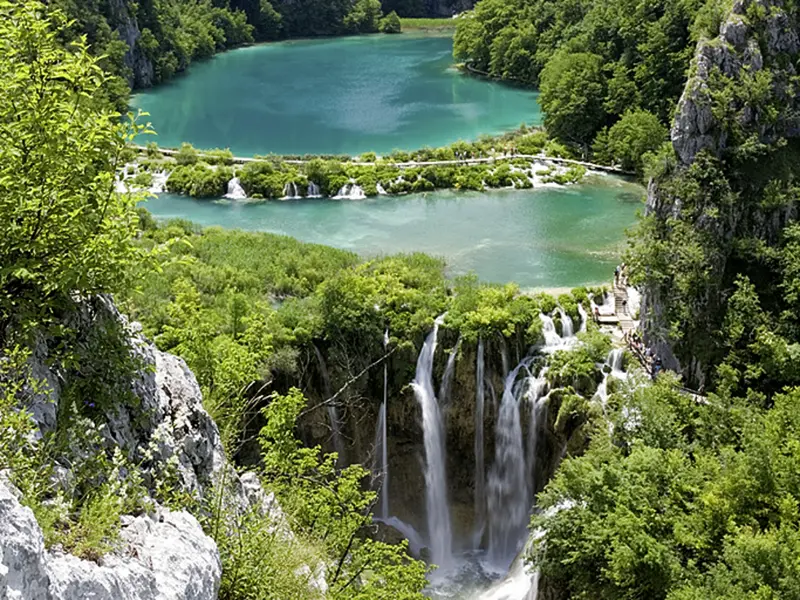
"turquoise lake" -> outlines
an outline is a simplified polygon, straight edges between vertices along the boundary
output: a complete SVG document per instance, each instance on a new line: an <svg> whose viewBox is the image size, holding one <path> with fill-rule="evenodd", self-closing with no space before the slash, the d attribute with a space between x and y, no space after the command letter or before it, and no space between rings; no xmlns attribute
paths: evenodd
<svg viewBox="0 0 800 600"><path fill-rule="evenodd" d="M131 106L147 111L158 134L156 140L162 147L174 147L187 141L199 148L229 147L236 155L271 154L357 154L371 150L383 155L397 148L406 150L445 145L455 141L512 130L522 124L541 124L542 117L536 93L463 75L452 66L452 38L439 35L406 34L393 36L380 35L295 41L258 45L226 52L196 66L170 83L135 95Z"/></svg>
<svg viewBox="0 0 800 600"><path fill-rule="evenodd" d="M166 194L147 202L146 207L158 218L184 217L205 226L212 225L285 234L301 240L352 250L366 257L403 252L419 251L446 258L450 275L474 272L484 281L499 282L514 281L524 288L569 287L587 283L605 283L610 279L624 246L624 230L633 223L644 192L641 187L611 176L596 176L584 184L559 188L544 187L533 190L502 190L479 193L446 191L395 197L380 197L361 201L318 199L258 203L214 202Z"/></svg>

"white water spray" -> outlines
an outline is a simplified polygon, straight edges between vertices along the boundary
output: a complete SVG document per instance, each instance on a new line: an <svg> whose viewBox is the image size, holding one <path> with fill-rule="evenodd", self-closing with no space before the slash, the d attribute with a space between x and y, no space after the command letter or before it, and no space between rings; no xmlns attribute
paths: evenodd
<svg viewBox="0 0 800 600"><path fill-rule="evenodd" d="M244 190L241 185L240 181L238 177L234 177L229 180L227 187L227 192L224 196L224 198L236 200L246 199L246 194Z"/></svg>
<svg viewBox="0 0 800 600"><path fill-rule="evenodd" d="M366 196L362 188L358 185L354 183L348 183L341 188L334 197L334 199L361 200L365 199Z"/></svg>
<svg viewBox="0 0 800 600"><path fill-rule="evenodd" d="M562 329L562 338L569 338L574 336L574 325L571 317L559 306L557 309L559 313L561 321Z"/></svg>
<svg viewBox="0 0 800 600"><path fill-rule="evenodd" d="M484 351L484 343L482 337L478 342L476 364L476 394L474 451L475 459L475 475L474 498L475 513L474 546L479 547L485 527L486 513L485 480L484 437L485 374Z"/></svg>
<svg viewBox="0 0 800 600"><path fill-rule="evenodd" d="M436 319L433 329L426 339L418 358L415 377L412 386L417 400L421 406L426 460L425 470L427 522L432 562L441 567L447 567L452 559L452 542L450 518L446 486L445 449L443 423L437 400L434 392L432 376L434 355L439 327L443 321L444 314Z"/></svg>
<svg viewBox="0 0 800 600"><path fill-rule="evenodd" d="M532 359L527 357L507 375L496 425L495 444L495 459L488 478L489 557L498 566L508 566L520 549L524 538L530 508L522 431L520 419L520 399L527 386L527 379L517 384L516 380L520 369L529 365Z"/></svg>
<svg viewBox="0 0 800 600"><path fill-rule="evenodd" d="M545 341L545 346L549 348L557 347L562 345L562 340L556 330L553 320L550 316L540 313L539 317L542 323L542 331Z"/></svg>

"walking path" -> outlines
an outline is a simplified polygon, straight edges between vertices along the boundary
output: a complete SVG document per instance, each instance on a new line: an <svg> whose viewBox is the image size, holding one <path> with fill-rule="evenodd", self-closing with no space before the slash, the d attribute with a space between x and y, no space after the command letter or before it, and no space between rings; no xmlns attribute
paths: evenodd
<svg viewBox="0 0 800 600"><path fill-rule="evenodd" d="M613 166L549 156L540 154L536 155L514 153L516 154L502 154L497 156L456 160L389 162L400 169L430 166L437 166L483 164L507 161L515 159L524 159L533 162L559 164L573 166L581 166L591 170L606 172L621 175L632 176L636 174ZM259 158L234 156L231 160L236 164L244 164L269 160L269 157ZM280 159L286 164L304 164L316 159ZM341 161L345 164L357 166L374 166L376 162L352 161ZM178 154L179 150L159 148L160 153L167 156L173 156ZM197 150L198 157L209 157L218 159L220 157ZM139 145L133 145L134 149L140 152L145 152L147 147Z"/></svg>

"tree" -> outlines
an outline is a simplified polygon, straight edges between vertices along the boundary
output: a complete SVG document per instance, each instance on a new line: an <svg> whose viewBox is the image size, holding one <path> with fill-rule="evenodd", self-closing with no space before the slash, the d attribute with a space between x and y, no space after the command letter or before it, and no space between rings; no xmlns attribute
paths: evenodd
<svg viewBox="0 0 800 600"><path fill-rule="evenodd" d="M380 0L357 0L344 20L344 25L348 31L359 33L366 33L377 32L380 20L382 14Z"/></svg>
<svg viewBox="0 0 800 600"><path fill-rule="evenodd" d="M19 3L1 2L0 7L0 113L0 315L0 332L13 315L26 318L51 312L54 304L73 293L88 294L117 290L125 283L129 265L138 259L132 241L138 219L134 208L138 198L114 192L114 175L125 145L141 128L125 119L120 123L119 115L102 103L102 90L108 79L81 39L64 45L59 41L69 24L63 14L52 9L46 19L44 6L35 2Z"/></svg>
<svg viewBox="0 0 800 600"><path fill-rule="evenodd" d="M619 164L623 169L641 172L644 165L644 157L649 153L656 152L667 138L667 130L655 115L642 109L626 112L620 120L612 126L604 136L598 135L595 151L606 157L608 161Z"/></svg>
<svg viewBox="0 0 800 600"><path fill-rule="evenodd" d="M540 89L540 102L545 113L545 125L549 133L564 140L585 146L594 136L595 132L601 127L606 116L603 106L606 85L602 67L603 61L600 56L588 53L573 53L561 52L550 59L541 74Z"/></svg>
<svg viewBox="0 0 800 600"><path fill-rule="evenodd" d="M395 11L391 11L381 22L381 32L389 34L397 34L401 33L402 27L401 20Z"/></svg>

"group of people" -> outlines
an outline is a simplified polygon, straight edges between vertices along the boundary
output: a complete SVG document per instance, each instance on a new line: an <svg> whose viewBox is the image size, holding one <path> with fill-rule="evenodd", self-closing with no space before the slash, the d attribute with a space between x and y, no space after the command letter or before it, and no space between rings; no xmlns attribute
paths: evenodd
<svg viewBox="0 0 800 600"><path fill-rule="evenodd" d="M661 359L655 355L652 349L645 344L638 330L634 330L624 334L624 339L631 350L639 359L650 374L653 379L663 370L663 365Z"/></svg>
<svg viewBox="0 0 800 600"><path fill-rule="evenodd" d="M614 282L615 286L623 287L627 285L628 277L628 273L627 266L624 262L615 268L614 277Z"/></svg>

